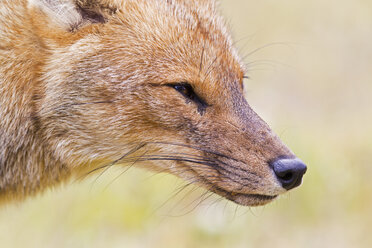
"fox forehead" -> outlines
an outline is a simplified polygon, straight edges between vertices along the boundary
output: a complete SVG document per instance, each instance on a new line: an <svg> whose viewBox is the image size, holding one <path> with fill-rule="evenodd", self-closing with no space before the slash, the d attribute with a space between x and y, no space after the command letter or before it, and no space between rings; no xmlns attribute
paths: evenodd
<svg viewBox="0 0 372 248"><path fill-rule="evenodd" d="M140 42L139 46L154 46L159 49L164 43L168 48L173 45L177 49L183 49L188 51L181 54L183 55L190 56L194 59L200 57L202 52L206 60L213 60L216 55L220 58L227 59L226 65L234 64L241 71L245 70L244 66L233 46L231 37L224 21L217 11L215 0L28 0L29 8L35 8L41 11L48 17L47 21L53 24L58 28L71 31L96 22L103 22L114 29L120 27L131 29L132 32L126 33L121 36L131 35L126 42ZM114 37L119 37L121 30L118 30ZM195 53L199 53L199 56L195 56ZM152 43L145 41L150 41L152 38ZM169 48L168 52L172 52Z"/></svg>
<svg viewBox="0 0 372 248"><path fill-rule="evenodd" d="M149 16L154 17L153 14L158 15L158 16L155 20L159 21L159 25L164 22L166 16L179 17L171 20L177 23L177 19L184 23L187 23L189 27L195 27L201 22L200 17L203 16L205 22L206 21L217 23L218 18L222 29L222 22L220 17L216 13L216 8L214 0L26 0L29 8L36 7L40 9L50 17L51 21L58 22L67 28L70 25L74 25L79 22L84 18L79 10L87 10L101 14L106 13L113 13L122 12L124 17L137 17L139 22L145 20L138 15L134 15L132 14L142 12ZM155 19L151 19L152 23ZM224 31L227 32L226 27Z"/></svg>
<svg viewBox="0 0 372 248"><path fill-rule="evenodd" d="M241 81L245 71L245 68L239 57L237 52L233 46L231 37L224 21L218 13L215 2L207 0L203 1L187 1L175 0L171 1L159 0L152 0L148 1L125 1L119 14L118 18L128 24L135 34L134 40L139 42L138 46L142 46L146 49L153 49L154 53L159 53L157 57L162 58L168 58L164 62L160 62L161 69L164 63L174 62L182 67L176 74L184 73L185 78L189 78L192 74L195 81L209 81L213 82ZM177 66L172 65L170 68L177 70ZM172 75L170 72L166 75ZM156 7L153 6L155 1Z"/></svg>

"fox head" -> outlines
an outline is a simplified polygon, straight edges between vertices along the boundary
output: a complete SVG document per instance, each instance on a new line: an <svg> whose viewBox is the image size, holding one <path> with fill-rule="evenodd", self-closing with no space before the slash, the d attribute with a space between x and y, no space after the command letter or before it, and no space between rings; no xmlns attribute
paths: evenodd
<svg viewBox="0 0 372 248"><path fill-rule="evenodd" d="M43 52L40 56L39 85L38 97L34 99L38 110L37 117L44 140L55 157L74 172L85 173L115 165L134 165L160 172L168 172L205 188L239 204L252 206L266 204L281 194L299 185L307 167L286 147L267 125L252 109L243 95L244 66L235 49L228 31L213 0L30 0L27 7Z"/></svg>

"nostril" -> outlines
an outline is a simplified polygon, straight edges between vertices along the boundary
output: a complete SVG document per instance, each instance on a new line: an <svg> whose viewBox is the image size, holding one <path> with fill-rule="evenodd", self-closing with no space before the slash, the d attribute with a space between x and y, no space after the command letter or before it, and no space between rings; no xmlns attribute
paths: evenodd
<svg viewBox="0 0 372 248"><path fill-rule="evenodd" d="M293 177L293 173L291 172L286 173L284 176L281 177L281 178L286 181L288 181L292 179Z"/></svg>
<svg viewBox="0 0 372 248"><path fill-rule="evenodd" d="M285 189L289 190L298 186L301 184L303 175L306 173L307 168L305 164L299 159L298 158L294 159L285 159L281 158L274 161L270 163L279 181Z"/></svg>

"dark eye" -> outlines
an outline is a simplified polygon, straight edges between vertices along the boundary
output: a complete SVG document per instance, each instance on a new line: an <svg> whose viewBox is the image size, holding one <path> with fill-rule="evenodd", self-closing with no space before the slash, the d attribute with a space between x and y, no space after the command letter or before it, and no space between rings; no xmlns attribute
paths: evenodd
<svg viewBox="0 0 372 248"><path fill-rule="evenodd" d="M186 83L181 83L169 84L167 85L173 88L177 91L188 100L193 102L197 104L199 113L202 115L205 111L205 110L208 105L206 102L195 93L191 85L190 84L185 82Z"/></svg>
<svg viewBox="0 0 372 248"><path fill-rule="evenodd" d="M194 100L194 99L196 96L195 92L193 90L192 86L190 84L186 83L182 83L178 84L174 84L173 87L173 88L180 93L185 97L189 98L190 100Z"/></svg>

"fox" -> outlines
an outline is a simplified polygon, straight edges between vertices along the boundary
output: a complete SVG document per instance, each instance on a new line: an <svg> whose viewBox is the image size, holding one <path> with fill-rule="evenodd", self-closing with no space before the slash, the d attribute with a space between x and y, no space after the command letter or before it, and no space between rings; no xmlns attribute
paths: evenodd
<svg viewBox="0 0 372 248"><path fill-rule="evenodd" d="M116 166L134 166L158 173L169 173L240 205L249 206L260 206L272 201L282 194L300 185L307 168L252 109L245 98L243 81L248 72L234 45L228 26L219 12L218 2L213 0L0 0L0 203L21 201L74 178L78 178Z"/></svg>

